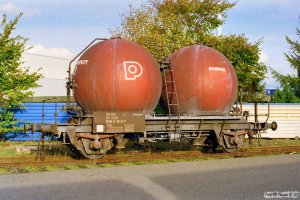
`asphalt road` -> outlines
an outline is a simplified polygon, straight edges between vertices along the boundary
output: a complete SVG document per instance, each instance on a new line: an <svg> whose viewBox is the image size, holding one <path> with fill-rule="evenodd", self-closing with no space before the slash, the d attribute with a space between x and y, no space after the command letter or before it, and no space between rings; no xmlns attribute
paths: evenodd
<svg viewBox="0 0 300 200"><path fill-rule="evenodd" d="M153 199L168 199L172 200L179 199L202 199L206 200L213 199L264 199L264 192L294 192L298 198L289 198L292 199L300 199L299 191L300 193L300 155L290 155L215 160L148 165L142 166L128 166L105 168L76 170L70 171L48 172L32 174L4 175L0 175L0 200L26 199L31 200L54 199L64 200L69 199L79 200L102 199L114 200L125 199L132 200L136 199L140 200Z"/></svg>

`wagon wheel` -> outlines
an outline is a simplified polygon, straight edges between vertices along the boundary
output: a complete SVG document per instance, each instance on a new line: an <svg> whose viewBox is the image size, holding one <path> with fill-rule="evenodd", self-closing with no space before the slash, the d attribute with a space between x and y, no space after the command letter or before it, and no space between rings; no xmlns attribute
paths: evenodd
<svg viewBox="0 0 300 200"><path fill-rule="evenodd" d="M238 148L242 146L244 144L245 140L245 134L237 135L230 135L222 134L222 143L220 144L226 152L233 153L231 152L236 152Z"/></svg>
<svg viewBox="0 0 300 200"><path fill-rule="evenodd" d="M112 148L112 143L110 139L110 138L101 139L100 141L101 143L101 148L98 150L91 149L89 145L91 141L90 139L81 138L77 140L75 146L83 157L90 159L98 159L103 157L106 153L106 152Z"/></svg>

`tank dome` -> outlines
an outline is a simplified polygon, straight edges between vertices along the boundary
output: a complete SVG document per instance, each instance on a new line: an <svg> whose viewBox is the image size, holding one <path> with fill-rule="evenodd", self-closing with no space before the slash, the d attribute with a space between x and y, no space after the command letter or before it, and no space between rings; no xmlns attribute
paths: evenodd
<svg viewBox="0 0 300 200"><path fill-rule="evenodd" d="M76 84L74 97L80 106L86 111L95 112L99 111L110 112L135 112L148 113L153 111L158 102L161 92L162 82L158 64L154 57L145 49L139 45L122 39L112 39L100 42L90 47L80 58L73 74L73 79Z"/></svg>
<svg viewBox="0 0 300 200"><path fill-rule="evenodd" d="M211 48L199 45L193 45L179 50L171 55L168 59L172 66L177 91L179 108L180 108L180 113L184 115L226 115L234 104L237 94L237 76L235 71L229 60L222 54L216 50ZM166 96L166 90L163 85L162 93L164 106L168 106L168 102ZM176 103L175 96L170 98L171 102ZM177 111L171 107L171 112L176 113ZM168 88L168 91L172 91L172 88ZM167 76L169 79L171 76Z"/></svg>

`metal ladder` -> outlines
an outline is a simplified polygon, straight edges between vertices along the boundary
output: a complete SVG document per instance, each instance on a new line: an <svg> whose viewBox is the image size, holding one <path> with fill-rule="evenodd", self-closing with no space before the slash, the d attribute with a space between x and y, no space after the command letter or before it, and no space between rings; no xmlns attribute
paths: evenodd
<svg viewBox="0 0 300 200"><path fill-rule="evenodd" d="M168 114L169 118L167 128L169 136L169 142L173 141L172 140L171 136L172 128L172 124L174 124L174 138L176 138L176 133L180 134L180 111L176 86L175 80L174 73L171 63L167 62L162 62L160 63L162 72L165 89L168 107ZM172 114L172 110L176 112L177 110L177 114ZM174 123L171 122L174 121Z"/></svg>

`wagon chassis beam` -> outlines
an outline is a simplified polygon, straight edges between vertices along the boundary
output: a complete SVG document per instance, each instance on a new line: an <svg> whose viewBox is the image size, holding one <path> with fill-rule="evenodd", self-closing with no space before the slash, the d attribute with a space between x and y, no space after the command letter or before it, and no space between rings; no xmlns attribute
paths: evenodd
<svg viewBox="0 0 300 200"><path fill-rule="evenodd" d="M245 121L247 120L240 118L242 119L224 120L215 120L211 119L207 120L192 120L194 119L186 120L181 119L180 126L181 133L185 132L202 131L210 131L214 130L218 135L222 130L245 131L243 130L250 131L261 131L266 130L270 128L276 130L277 126L276 122L269 123L265 122L254 122L256 123ZM178 130L178 125L175 120L171 121L174 123L170 124L169 125L169 121L165 120L146 120L145 125L146 132L162 132L170 130L174 131ZM247 134L244 132L239 132L239 134Z"/></svg>

